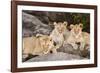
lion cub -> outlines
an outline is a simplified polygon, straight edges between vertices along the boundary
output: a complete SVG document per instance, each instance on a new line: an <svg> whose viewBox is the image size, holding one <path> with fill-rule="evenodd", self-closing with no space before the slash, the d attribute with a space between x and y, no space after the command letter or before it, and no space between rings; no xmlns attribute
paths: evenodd
<svg viewBox="0 0 100 73"><path fill-rule="evenodd" d="M83 24L80 23L79 25L77 24L75 25L71 24L70 27L71 29L69 37L66 42L67 44L71 44L72 45L74 49L78 49L79 48L80 50L89 49L90 45L90 34L86 32L83 32L82 30ZM80 47L78 47L78 46L79 46Z"/></svg>
<svg viewBox="0 0 100 73"><path fill-rule="evenodd" d="M26 57L29 55L27 54L38 55L44 55L49 53L50 51L50 49L51 51L53 47L54 47L52 38L47 35L39 35L37 36L35 38L35 36L23 38L23 54L27 55Z"/></svg>
<svg viewBox="0 0 100 73"><path fill-rule="evenodd" d="M50 36L53 40L55 43L55 48L53 52L56 53L58 52L56 50L63 45L64 40L64 36L63 36L65 31L66 31L67 22L62 22L64 23L60 22L57 22L59 23L54 22L54 29L51 33Z"/></svg>

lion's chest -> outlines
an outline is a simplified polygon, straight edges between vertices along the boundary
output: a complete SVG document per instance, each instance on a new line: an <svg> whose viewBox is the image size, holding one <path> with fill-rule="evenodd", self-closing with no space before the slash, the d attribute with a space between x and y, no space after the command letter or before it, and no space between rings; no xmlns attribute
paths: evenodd
<svg viewBox="0 0 100 73"><path fill-rule="evenodd" d="M49 36L52 37L53 41L55 41L57 43L63 42L64 40L63 34L61 33L55 32L51 32L53 33Z"/></svg>

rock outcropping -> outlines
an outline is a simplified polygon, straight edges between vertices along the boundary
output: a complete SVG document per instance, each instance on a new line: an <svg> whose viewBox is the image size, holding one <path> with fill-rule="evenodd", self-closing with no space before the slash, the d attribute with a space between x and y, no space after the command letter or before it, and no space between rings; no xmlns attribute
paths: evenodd
<svg viewBox="0 0 100 73"><path fill-rule="evenodd" d="M23 37L28 37L34 35L36 35L38 33L39 34L43 34L50 35L50 34L53 29L52 23L50 24L46 22L49 22L49 18L51 19L54 14L55 13L51 14L53 15L51 16L47 13L44 19L44 16L43 19L40 19L39 16L38 17L35 13L34 15L30 13L26 12L23 11L22 14L22 24L23 30L22 28L23 33L22 31ZM31 57L33 58L30 59L26 61L29 62L34 62L37 61L35 62L40 61L50 61L63 60L67 60L80 59L87 58L88 60L89 56L89 53L90 55L89 51L85 50L86 51L74 50L72 46L68 44L69 45L67 45L60 47L57 51L59 52L56 54L50 53L46 55L42 56ZM56 18L58 17L53 17L53 20ZM58 12L59 16L60 16L60 15ZM47 21L44 20L45 18L46 20ZM47 15L48 17L46 17Z"/></svg>
<svg viewBox="0 0 100 73"><path fill-rule="evenodd" d="M56 54L49 54L42 56L38 56L31 59L27 60L27 62L33 62L46 61L56 61L69 60L78 60L83 59L83 58L77 55L68 54L68 53L59 52Z"/></svg>

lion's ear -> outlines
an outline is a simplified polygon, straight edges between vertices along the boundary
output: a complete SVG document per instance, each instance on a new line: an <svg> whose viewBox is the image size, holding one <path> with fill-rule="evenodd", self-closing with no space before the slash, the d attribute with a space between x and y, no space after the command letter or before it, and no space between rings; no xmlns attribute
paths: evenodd
<svg viewBox="0 0 100 73"><path fill-rule="evenodd" d="M83 24L81 23L79 23L79 25L82 29L83 28Z"/></svg>
<svg viewBox="0 0 100 73"><path fill-rule="evenodd" d="M71 29L75 26L73 24L70 24L70 29Z"/></svg>
<svg viewBox="0 0 100 73"><path fill-rule="evenodd" d="M68 24L68 22L64 21L63 24L67 26Z"/></svg>
<svg viewBox="0 0 100 73"><path fill-rule="evenodd" d="M55 21L54 23L53 23L55 27L57 24Z"/></svg>

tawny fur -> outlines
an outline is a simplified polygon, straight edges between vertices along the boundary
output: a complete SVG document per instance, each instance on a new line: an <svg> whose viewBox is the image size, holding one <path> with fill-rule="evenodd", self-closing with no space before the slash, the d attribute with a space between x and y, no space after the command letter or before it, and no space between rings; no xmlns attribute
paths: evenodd
<svg viewBox="0 0 100 73"><path fill-rule="evenodd" d="M25 55L29 54L36 55L44 55L49 53L50 51L50 49L51 51L54 46L53 45L53 40L51 39L52 38L47 35L41 35L43 36L39 36L33 37L35 36L23 38L23 54L27 54Z"/></svg>
<svg viewBox="0 0 100 73"><path fill-rule="evenodd" d="M63 36L65 31L66 31L67 22L62 22L64 23L60 22L58 23L54 22L54 29L51 33L50 36L56 44L54 51L55 50L54 52L57 53L57 51L56 50L63 45L64 40L64 36Z"/></svg>
<svg viewBox="0 0 100 73"><path fill-rule="evenodd" d="M79 23L81 24L77 24L75 25L71 24L70 27L71 29L70 34L67 40L66 38L66 41L63 43L67 44L65 43L70 44L72 45L74 49L78 49L79 48L81 50L88 49L90 46L90 34L86 32L83 32L82 29L83 24ZM79 46L75 43L80 43L80 47L77 47ZM87 46L87 47L86 48L86 46Z"/></svg>

